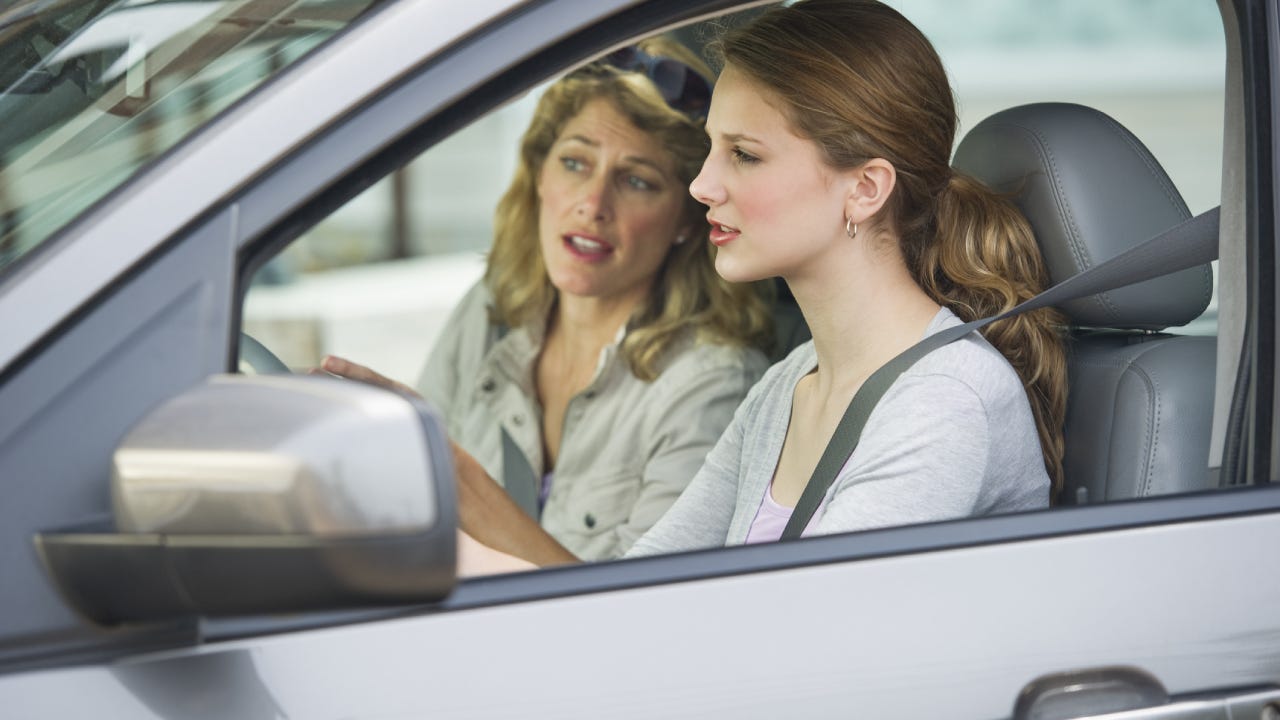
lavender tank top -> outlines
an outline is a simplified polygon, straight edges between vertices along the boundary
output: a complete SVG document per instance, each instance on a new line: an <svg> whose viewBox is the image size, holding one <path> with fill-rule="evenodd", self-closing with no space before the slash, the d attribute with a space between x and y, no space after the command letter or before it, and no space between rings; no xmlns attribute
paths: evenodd
<svg viewBox="0 0 1280 720"><path fill-rule="evenodd" d="M792 514L794 508L782 506L772 499L771 483L765 490L759 507L749 529L745 543L773 542L779 540ZM808 536L822 513L821 507L809 521L801 535Z"/></svg>

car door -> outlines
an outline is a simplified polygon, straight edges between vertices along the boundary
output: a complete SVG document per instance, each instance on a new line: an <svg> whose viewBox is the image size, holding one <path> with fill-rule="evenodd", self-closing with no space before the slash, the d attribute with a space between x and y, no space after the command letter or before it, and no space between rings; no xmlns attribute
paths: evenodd
<svg viewBox="0 0 1280 720"><path fill-rule="evenodd" d="M1100 717L1117 697L1160 702L1151 679L1180 700L1193 695L1206 707L1154 707L1144 717L1260 717L1280 681L1280 580L1264 556L1280 539L1280 491L1271 485L1274 291L1271 78L1277 24L1275 4L1242 1L1221 6L1229 53L1222 206L1227 223L1222 262L1237 262L1249 288L1232 309L1248 329L1231 355L1250 357L1253 370L1232 400L1242 420L1222 431L1235 468L1218 491L1095 505L467 580L442 604L257 617L200 618L101 630L74 616L55 592L31 551L31 535L63 526L109 522L105 466L119 436L147 407L214 372L230 370L242 286L267 257L358 190L473 118L572 62L646 32L722 8L720 4L639 3L630 8L551 2L530 4L452 45L344 115L346 119L254 172L228 199L218 196L200 220L158 234L148 263L112 280L79 314L52 319L0 378L0 464L16 503L4 506L4 594L0 596L0 704L22 717L104 716L115 717L917 717L942 713L958 717L1013 717L1020 693L1065 698L1049 717ZM399 38L390 9L365 31Z"/></svg>

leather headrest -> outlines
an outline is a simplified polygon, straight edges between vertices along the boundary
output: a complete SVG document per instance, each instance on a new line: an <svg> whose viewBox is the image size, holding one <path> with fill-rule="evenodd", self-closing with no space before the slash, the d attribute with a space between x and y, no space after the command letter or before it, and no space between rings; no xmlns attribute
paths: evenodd
<svg viewBox="0 0 1280 720"><path fill-rule="evenodd" d="M959 144L953 166L1000 192L1008 193L1032 225L1054 285L1098 264L1190 217L1187 206L1158 162L1134 135L1104 113L1084 106L1061 103L1044 103L1016 107L993 115L974 127ZM1208 264L1067 303L1061 307L1075 326L1156 330L1189 322L1204 311L1212 294L1212 274Z"/></svg>

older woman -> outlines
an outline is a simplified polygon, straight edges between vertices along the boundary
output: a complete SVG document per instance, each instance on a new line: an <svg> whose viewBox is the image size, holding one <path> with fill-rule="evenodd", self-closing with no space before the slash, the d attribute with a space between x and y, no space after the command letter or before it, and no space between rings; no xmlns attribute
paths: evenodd
<svg viewBox="0 0 1280 720"><path fill-rule="evenodd" d="M555 82L542 97L523 139L516 176L497 207L495 238L484 279L462 299L429 360L416 389L443 411L451 437L556 541L584 560L618 557L664 513L689 482L767 362L758 347L767 344L771 325L766 306L751 286L729 284L716 275L703 209L687 192L708 150L703 125L710 96L709 70L687 49L662 37L614 53ZM349 377L390 383L369 370L337 358L325 358L324 370Z"/></svg>

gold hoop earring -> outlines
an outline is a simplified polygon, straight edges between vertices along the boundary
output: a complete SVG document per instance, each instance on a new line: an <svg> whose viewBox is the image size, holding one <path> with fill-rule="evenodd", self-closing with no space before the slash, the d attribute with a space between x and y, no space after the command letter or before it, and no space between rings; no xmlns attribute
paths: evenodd
<svg viewBox="0 0 1280 720"><path fill-rule="evenodd" d="M851 218L846 218L846 235L851 239L856 237L858 230L857 224L851 224Z"/></svg>

